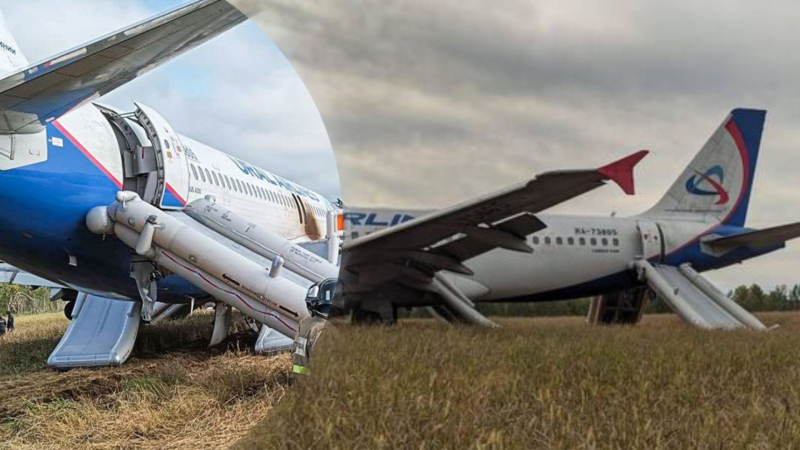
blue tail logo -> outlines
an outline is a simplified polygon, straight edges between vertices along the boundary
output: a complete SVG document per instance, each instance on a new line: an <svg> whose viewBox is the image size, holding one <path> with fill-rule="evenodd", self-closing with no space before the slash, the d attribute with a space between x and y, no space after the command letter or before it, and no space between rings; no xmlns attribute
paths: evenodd
<svg viewBox="0 0 800 450"><path fill-rule="evenodd" d="M689 178L686 183L686 190L693 195L710 196L715 195L720 197L715 205L725 205L729 200L729 193L723 188L722 184L724 180L724 172L721 166L717 165L710 168L704 173L695 170L696 175Z"/></svg>

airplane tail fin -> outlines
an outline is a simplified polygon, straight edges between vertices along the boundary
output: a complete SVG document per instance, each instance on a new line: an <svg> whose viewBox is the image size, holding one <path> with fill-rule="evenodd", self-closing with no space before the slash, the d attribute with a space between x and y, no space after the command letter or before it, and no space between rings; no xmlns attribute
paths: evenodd
<svg viewBox="0 0 800 450"><path fill-rule="evenodd" d="M728 116L674 183L662 199L642 217L673 218L719 223L742 227L745 222L765 118L766 111L749 109L735 109Z"/></svg>
<svg viewBox="0 0 800 450"><path fill-rule="evenodd" d="M0 10L0 79L9 74L15 73L24 68L28 67L29 63L19 47L5 20L4 14Z"/></svg>

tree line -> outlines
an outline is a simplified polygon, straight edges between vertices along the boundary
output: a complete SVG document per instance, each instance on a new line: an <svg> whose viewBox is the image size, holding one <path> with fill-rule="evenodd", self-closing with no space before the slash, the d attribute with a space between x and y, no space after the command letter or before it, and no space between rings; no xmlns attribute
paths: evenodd
<svg viewBox="0 0 800 450"><path fill-rule="evenodd" d="M9 309L16 314L32 314L50 312L56 312L64 309L64 301L50 301L50 293L48 288L32 288L24 286L4 284L0 284L0 315L4 316Z"/></svg>
<svg viewBox="0 0 800 450"><path fill-rule="evenodd" d="M742 285L728 293L729 297L750 312L800 310L800 285L795 285L790 288L786 285L780 285L767 292L762 287L756 284L750 286ZM477 303L476 308L485 315L496 316L547 316L588 315L591 299L585 298L565 301L538 303ZM659 299L649 301L646 312L651 313L660 313L671 312L670 307Z"/></svg>

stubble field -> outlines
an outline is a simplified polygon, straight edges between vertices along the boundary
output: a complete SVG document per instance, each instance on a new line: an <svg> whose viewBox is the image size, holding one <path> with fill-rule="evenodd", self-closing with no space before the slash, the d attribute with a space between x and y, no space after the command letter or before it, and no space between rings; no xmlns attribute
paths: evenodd
<svg viewBox="0 0 800 450"><path fill-rule="evenodd" d="M641 327L589 328L582 318L500 320L501 330L485 330L411 322L395 329L341 329L312 362L312 376L293 387L277 407L237 448L426 448L647 448L764 448L800 448L800 314L766 314L765 322L783 324L780 329L766 333L700 331L688 328L671 315L647 317Z"/></svg>
<svg viewBox="0 0 800 450"><path fill-rule="evenodd" d="M84 449L130 448L143 449L181 448L227 448L268 414L286 391L291 364L288 355L265 357L248 352L253 336L243 333L234 335L226 347L210 350L205 348L211 333L213 315L200 313L188 318L142 327L133 357L122 367L55 372L46 367L46 360L68 323L61 313L17 317L17 331L0 340L0 448L21 449L79 448ZM245 325L237 323L237 330Z"/></svg>
<svg viewBox="0 0 800 450"><path fill-rule="evenodd" d="M313 375L289 386L289 356L265 357L250 354L248 338L234 338L226 349L206 350L211 317L202 315L143 329L138 352L124 367L56 373L43 365L67 323L57 315L19 317L17 333L0 342L0 448L222 448L236 444L236 448L800 448L800 314L763 314L765 322L783 324L772 332L706 332L690 329L670 315L647 317L640 327L589 328L581 318L503 319L499 331L456 327L433 321L406 321L394 328L339 328L321 343L313 360Z"/></svg>

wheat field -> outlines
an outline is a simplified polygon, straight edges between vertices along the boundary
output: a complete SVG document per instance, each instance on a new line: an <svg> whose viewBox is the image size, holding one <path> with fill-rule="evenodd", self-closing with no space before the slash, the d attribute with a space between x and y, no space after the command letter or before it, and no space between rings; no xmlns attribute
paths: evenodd
<svg viewBox="0 0 800 450"><path fill-rule="evenodd" d="M625 449L748 448L800 448L800 315L783 313L763 315L767 324L782 323L782 328L767 333L702 331L689 328L670 315L649 317L638 327L588 327L582 318L500 320L502 329L490 330L417 322L394 328L344 328L326 342L312 363L312 376L297 384L271 413L236 448L438 449L443 448L602 448Z"/></svg>
<svg viewBox="0 0 800 450"><path fill-rule="evenodd" d="M0 448L227 448L377 448L422 449L455 448L799 448L800 439L800 313L763 314L765 322L782 326L773 332L703 332L686 327L671 315L650 316L638 327L588 328L582 318L498 319L503 328L490 330L448 325L432 320L406 320L400 326L367 328L340 326L320 344L312 361L313 375L290 385L291 364L288 355L264 357L251 354L252 336L235 335L227 348L205 350L212 318L206 314L143 328L135 355L122 367L57 373L46 368L45 360L68 322L57 314L18 317L18 331L0 341Z"/></svg>

